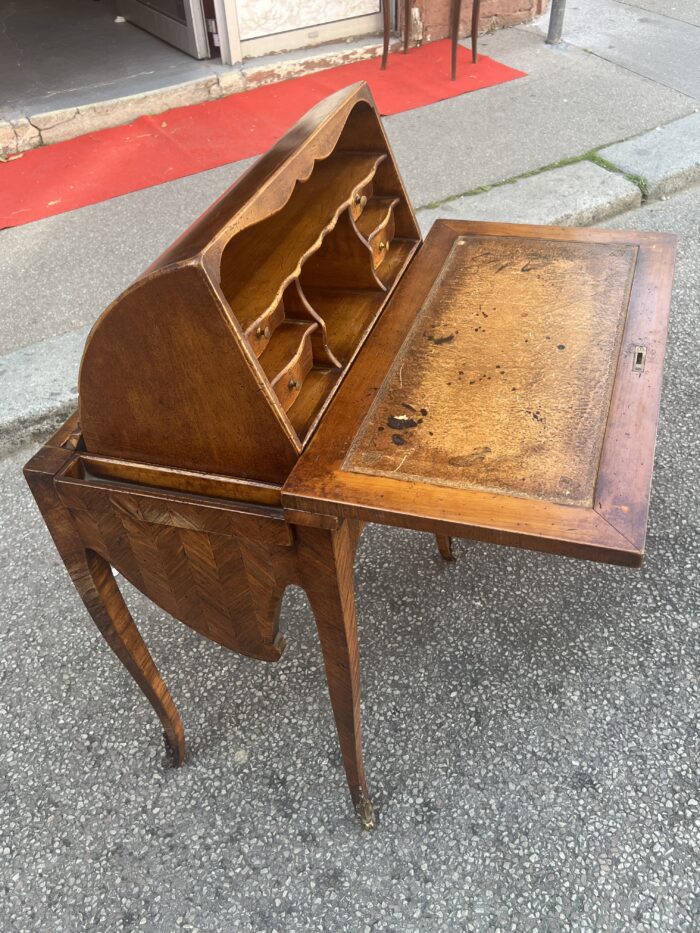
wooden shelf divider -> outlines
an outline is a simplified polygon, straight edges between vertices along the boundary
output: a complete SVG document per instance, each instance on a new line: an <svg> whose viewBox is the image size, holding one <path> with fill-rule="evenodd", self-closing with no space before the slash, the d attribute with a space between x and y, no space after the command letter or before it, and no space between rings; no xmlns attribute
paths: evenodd
<svg viewBox="0 0 700 933"><path fill-rule="evenodd" d="M417 240L398 240L398 251L391 246L395 228L395 212L403 201L394 191L385 191L394 176L384 171L379 184L375 183L387 153L343 149L316 163L309 177L297 184L282 209L234 236L224 248L220 259L221 287L255 357L302 444L385 304L387 293L400 275Z"/></svg>
<svg viewBox="0 0 700 933"><path fill-rule="evenodd" d="M234 314L244 329L258 322L278 301L290 281L299 275L306 260L315 253L354 200L357 192L370 183L379 165L386 157L385 153L341 152L317 163L310 177L296 186L288 202L281 210L234 237L224 249L221 258L221 286ZM261 243L265 249L261 255Z"/></svg>

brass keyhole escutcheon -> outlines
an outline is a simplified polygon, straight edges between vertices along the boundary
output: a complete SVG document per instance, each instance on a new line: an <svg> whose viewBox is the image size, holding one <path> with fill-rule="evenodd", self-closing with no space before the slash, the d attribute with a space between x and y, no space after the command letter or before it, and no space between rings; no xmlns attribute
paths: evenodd
<svg viewBox="0 0 700 933"><path fill-rule="evenodd" d="M379 244L379 250L382 251L388 252L389 250L389 243L385 241L380 241Z"/></svg>
<svg viewBox="0 0 700 933"><path fill-rule="evenodd" d="M632 371L640 373L644 371L646 362L647 350L646 346L636 346L634 350L633 363Z"/></svg>
<svg viewBox="0 0 700 933"><path fill-rule="evenodd" d="M288 387L293 390L299 390L301 387L301 383L300 381L295 379L291 379L288 384Z"/></svg>

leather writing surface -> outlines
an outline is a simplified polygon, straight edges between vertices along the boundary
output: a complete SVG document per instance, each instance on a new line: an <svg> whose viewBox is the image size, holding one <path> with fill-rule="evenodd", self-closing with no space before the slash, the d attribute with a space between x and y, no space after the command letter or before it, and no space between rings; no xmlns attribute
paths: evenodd
<svg viewBox="0 0 700 933"><path fill-rule="evenodd" d="M637 252L636 245L517 237L465 236L457 238L433 287L354 440L342 470L443 485L499 492L591 507Z"/></svg>

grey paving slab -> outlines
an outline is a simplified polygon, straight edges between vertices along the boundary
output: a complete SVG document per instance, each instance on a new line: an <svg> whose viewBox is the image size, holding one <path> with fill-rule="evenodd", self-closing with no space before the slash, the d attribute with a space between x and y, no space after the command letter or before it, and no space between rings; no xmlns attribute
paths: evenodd
<svg viewBox="0 0 700 933"><path fill-rule="evenodd" d="M486 184L490 184L643 132L692 111L698 103L679 92L661 86L572 46L560 48L545 45L537 32L519 27L479 38L482 53L528 73L528 77L387 118L385 123L409 192L419 208Z"/></svg>
<svg viewBox="0 0 700 933"><path fill-rule="evenodd" d="M38 113L138 93L155 88L215 75L211 60L198 61L132 24L115 22L117 7L115 0L85 3L81 0L63 0L58 4L45 0L23 0L19 3L4 4L0 34L0 85L3 89L1 108L6 115Z"/></svg>
<svg viewBox="0 0 700 933"><path fill-rule="evenodd" d="M292 588L282 607L290 647L278 666L235 657L175 623L125 585L128 601L183 714L190 745L189 760L180 771L167 768L156 718L85 616L19 475L26 453L0 462L0 546L4 615L0 633L1 884L0 927L8 933L231 931L238 933L432 933L509 930L566 933L695 933L700 906L698 757L700 704L699 500L689 493L700 484L700 386L691 359L696 349L700 192L696 189L612 220L611 225L674 230L682 234L645 566L638 572L490 546L458 544L457 564L442 564L428 535L368 527L356 563L368 774L382 820L376 833L361 835L348 807L317 642L305 598Z"/></svg>
<svg viewBox="0 0 700 933"><path fill-rule="evenodd" d="M425 235L434 221L441 217L447 218L574 226L589 225L637 206L641 203L641 190L621 175L606 170L588 161L583 161L528 177L492 189L486 192L449 201L432 210L418 212L419 221Z"/></svg>
<svg viewBox="0 0 700 933"><path fill-rule="evenodd" d="M649 197L659 197L681 189L700 179L700 111L642 135L601 150L600 155L629 174L641 176L646 182Z"/></svg>
<svg viewBox="0 0 700 933"><path fill-rule="evenodd" d="M239 162L19 227L0 231L0 355L93 322L105 307L178 236L245 170L252 160Z"/></svg>
<svg viewBox="0 0 700 933"><path fill-rule="evenodd" d="M585 49L606 60L622 66L630 71L700 100L700 26L691 21L685 21L658 14L617 0L569 0L566 7L563 35L564 41ZM548 18L544 16L530 28L546 32Z"/></svg>
<svg viewBox="0 0 700 933"><path fill-rule="evenodd" d="M700 26L700 4L695 0L618 0L623 4L645 10L699 26Z"/></svg>

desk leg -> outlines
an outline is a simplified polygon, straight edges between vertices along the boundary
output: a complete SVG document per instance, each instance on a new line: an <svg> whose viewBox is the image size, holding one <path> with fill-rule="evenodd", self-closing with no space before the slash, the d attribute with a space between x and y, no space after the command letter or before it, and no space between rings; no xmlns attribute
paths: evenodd
<svg viewBox="0 0 700 933"><path fill-rule="evenodd" d="M452 0L452 4L450 13L451 53L451 79L456 81L457 61L457 51L459 36L459 32L461 8L461 0ZM473 0L472 5L471 28L471 40L472 62L476 64L477 58L478 31L480 12L480 4L481 0Z"/></svg>
<svg viewBox="0 0 700 933"><path fill-rule="evenodd" d="M383 50L381 64L381 70L385 70L387 66L390 36L390 17L389 0L382 0L383 24Z"/></svg>
<svg viewBox="0 0 700 933"><path fill-rule="evenodd" d="M186 751L183 725L172 698L160 675L115 583L109 563L93 551L84 548L68 511L60 501L53 488L53 477L27 472L27 479L60 555L83 602L104 638L146 696L159 717L176 765L182 764Z"/></svg>
<svg viewBox="0 0 700 933"><path fill-rule="evenodd" d="M480 11L480 6L481 0L473 0L471 24L471 43L472 59L473 63L476 63L478 58L477 54L478 34Z"/></svg>
<svg viewBox="0 0 700 933"><path fill-rule="evenodd" d="M458 47L461 5L461 0L452 0L450 15L451 53L451 80L456 80L457 64L457 51Z"/></svg>
<svg viewBox="0 0 700 933"><path fill-rule="evenodd" d="M446 535L435 534L435 537L439 552L443 559L447 561L455 561L455 556L453 546L452 538Z"/></svg>
<svg viewBox="0 0 700 933"><path fill-rule="evenodd" d="M330 696L350 792L364 829L372 829L375 825L375 814L369 798L364 768L361 739L359 650L357 637L353 577L353 561L360 528L357 522L344 522L336 532L299 526L295 530L299 540L299 573L313 610L321 644Z"/></svg>

